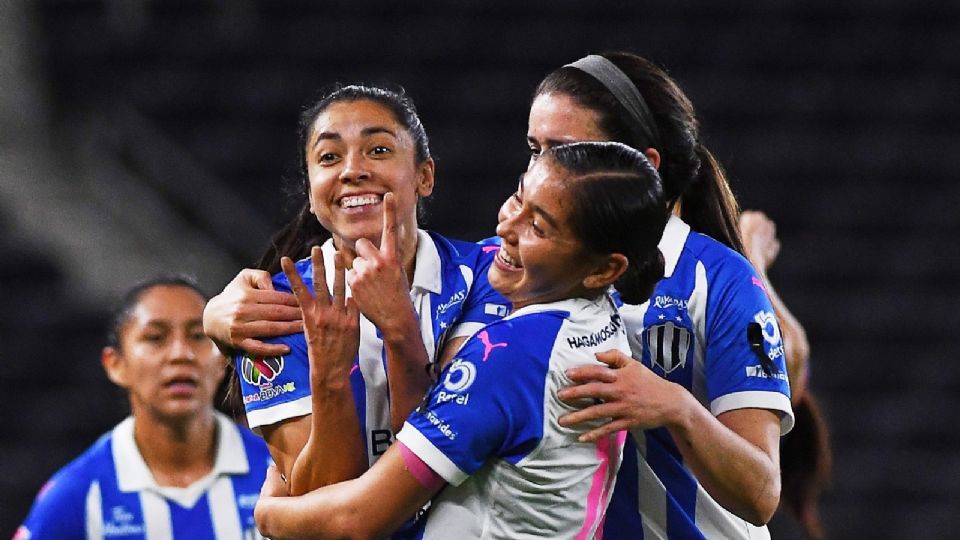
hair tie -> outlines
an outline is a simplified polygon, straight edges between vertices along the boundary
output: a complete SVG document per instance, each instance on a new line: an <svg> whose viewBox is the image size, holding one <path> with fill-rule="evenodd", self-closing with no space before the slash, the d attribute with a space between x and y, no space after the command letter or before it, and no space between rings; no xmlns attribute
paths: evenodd
<svg viewBox="0 0 960 540"><path fill-rule="evenodd" d="M606 87L609 91L628 112L633 118L652 146L659 147L659 133L651 113L637 87L623 71L607 58L597 55L589 55L565 66L578 69L593 77Z"/></svg>

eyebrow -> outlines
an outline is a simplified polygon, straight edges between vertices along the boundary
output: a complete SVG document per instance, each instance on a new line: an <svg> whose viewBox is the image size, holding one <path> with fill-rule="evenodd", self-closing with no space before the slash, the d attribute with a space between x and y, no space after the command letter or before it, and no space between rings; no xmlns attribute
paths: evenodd
<svg viewBox="0 0 960 540"><path fill-rule="evenodd" d="M361 130L361 136L366 137L380 133L385 133L397 138L397 134L392 130L383 126L369 126L371 127L366 127ZM324 131L317 133L314 145L315 146L324 140L342 140L342 136L337 132Z"/></svg>
<svg viewBox="0 0 960 540"><path fill-rule="evenodd" d="M556 229L560 229L559 222L549 213L541 207L535 204L530 204L534 212L542 216L548 223L552 227ZM527 173L522 173L519 178L519 186L520 184L519 192L522 193L524 184L524 179Z"/></svg>

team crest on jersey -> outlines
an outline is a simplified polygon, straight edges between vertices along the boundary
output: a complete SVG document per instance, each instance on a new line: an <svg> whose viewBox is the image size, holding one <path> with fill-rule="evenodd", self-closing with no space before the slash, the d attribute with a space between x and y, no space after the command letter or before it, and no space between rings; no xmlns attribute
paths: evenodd
<svg viewBox="0 0 960 540"><path fill-rule="evenodd" d="M660 367L666 375L675 370L684 366L692 343L692 335L687 329L668 320L668 322L652 326L645 331L646 337L646 348L649 352L652 365Z"/></svg>
<svg viewBox="0 0 960 540"><path fill-rule="evenodd" d="M241 375L246 382L252 385L259 386L273 381L275 377L282 372L284 365L283 357L265 357L248 355L244 355L242 363Z"/></svg>

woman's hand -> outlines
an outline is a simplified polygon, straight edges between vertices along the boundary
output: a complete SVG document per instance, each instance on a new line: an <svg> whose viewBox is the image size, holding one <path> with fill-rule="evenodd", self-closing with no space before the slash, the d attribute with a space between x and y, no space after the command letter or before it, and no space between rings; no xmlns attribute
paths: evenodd
<svg viewBox="0 0 960 540"><path fill-rule="evenodd" d="M204 331L228 357L230 349L240 349L251 354L261 356L277 356L289 352L287 345L263 343L262 338L293 334L303 331L301 316L295 297L288 293L274 291L270 273L258 270L244 269L225 288L221 293L213 297L206 305L203 315Z"/></svg>
<svg viewBox="0 0 960 540"><path fill-rule="evenodd" d="M759 272L764 275L776 260L780 249L780 243L777 237L775 223L762 212L758 211L744 211L740 217L740 229L746 254Z"/></svg>
<svg viewBox="0 0 960 540"><path fill-rule="evenodd" d="M356 303L345 295L345 271L340 252L335 255L335 269L332 299L326 284L326 273L320 246L314 246L311 251L311 259L313 267L313 281L315 294L311 294L297 271L293 261L288 257L281 258L281 266L290 283L297 302L302 310L304 331L309 349L311 385L315 392L320 389L314 385L332 384L338 387L349 384L349 374L357 354L359 345L359 313Z"/></svg>
<svg viewBox="0 0 960 540"><path fill-rule="evenodd" d="M559 417L560 425L567 427L591 420L610 418L609 422L580 436L580 442L594 441L617 431L660 427L669 424L680 411L674 405L679 401L677 392L686 392L683 388L657 375L641 363L619 351L612 350L596 354L597 359L607 366L583 366L570 369L566 372L575 384L559 391L558 395L564 402L572 402L582 399L594 399L602 402Z"/></svg>
<svg viewBox="0 0 960 540"><path fill-rule="evenodd" d="M398 250L398 226L396 220L396 201L393 193L386 193L383 200L383 226L380 247L376 247L368 239L360 239L355 243L356 254L352 269L348 274L347 279L353 296L360 310L382 333L385 340L400 339L409 326L401 323L400 315L408 313L415 319L414 309L410 297L410 286Z"/></svg>

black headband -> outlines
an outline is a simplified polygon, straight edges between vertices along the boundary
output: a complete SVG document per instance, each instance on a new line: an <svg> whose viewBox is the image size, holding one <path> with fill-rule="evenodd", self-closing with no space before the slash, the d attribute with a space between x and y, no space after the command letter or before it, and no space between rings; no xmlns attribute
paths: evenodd
<svg viewBox="0 0 960 540"><path fill-rule="evenodd" d="M607 89L628 112L633 118L645 136L651 146L659 147L659 132L648 107L636 86L623 71L618 68L613 62L599 55L589 55L565 66L575 68L588 74L604 85Z"/></svg>

